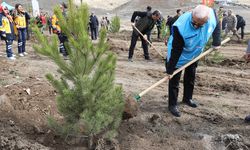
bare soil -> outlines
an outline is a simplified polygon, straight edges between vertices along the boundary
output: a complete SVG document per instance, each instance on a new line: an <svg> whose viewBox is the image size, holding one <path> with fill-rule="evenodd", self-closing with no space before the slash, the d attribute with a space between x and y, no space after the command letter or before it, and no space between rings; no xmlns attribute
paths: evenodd
<svg viewBox="0 0 250 150"><path fill-rule="evenodd" d="M104 142L102 149L143 150L160 150L165 149L172 150L184 150L200 149L198 150L242 149L246 150L250 149L250 125L243 122L244 117L250 113L250 102L249 98L250 92L250 65L241 60L247 45L235 42L231 42L219 50L224 58L220 63L213 63L210 55L207 59L211 61L201 62L197 70L196 87L195 85L194 98L199 102L199 107L194 109L182 104L181 101L183 88L181 84L179 98L180 102L179 105L182 116L178 118L173 117L167 110L167 82L154 89L144 96L139 103L140 111L137 115L131 119L123 121L119 129L119 135L114 142ZM32 48L32 41L28 41L27 46L29 55L13 62L9 61L5 58L4 43L1 41L0 75L0 149L6 150L13 149L56 149L60 150L67 149L85 149L86 143L82 137L74 138L62 139L47 126L47 117L50 115L60 118L61 117L57 111L55 99L57 94L54 88L49 84L45 78L45 74L50 73L57 75L57 67L53 62L44 57L37 55ZM143 59L143 52L139 40L135 51L134 62L128 62L127 59L131 31L124 31L120 33L109 35L110 50L116 53L118 59L116 73L116 83L122 85L126 96L132 96L142 91L165 76L165 68L163 62L152 48L150 48L150 54L153 59L152 63ZM156 42L152 43L165 55L166 47L163 42ZM17 47L15 42L13 48ZM153 39L157 36L153 34Z"/></svg>
<svg viewBox="0 0 250 150"><path fill-rule="evenodd" d="M181 85L179 97L180 102L179 106L182 113L182 118L174 118L167 110L167 99L168 95L167 88L167 83L159 86L143 97L140 103L140 112L137 117L123 123L120 129L119 140L121 144L121 149L134 150L140 149L141 150L183 149L187 150L196 149L206 150L215 149L249 149L250 131L250 126L244 122L244 118L249 112L250 103L249 99L250 89L250 66L242 59L247 45L235 42L231 42L224 47L219 51L223 56L222 62L218 63L211 63L212 56L207 57L210 62L200 62L197 72L196 87L195 85L194 98L199 102L199 107L194 109L182 104L181 101L183 88ZM150 53L153 58L153 62L148 62L143 59L142 50L140 46L140 42L138 42L135 54L134 62L127 62L127 53L129 42L127 42L127 49L122 46L125 44L124 38L109 40L117 44L113 50L118 54L117 82L122 84L127 94L140 92L159 80L164 77L165 66L151 47ZM153 44L163 53L166 48L163 43L154 42ZM236 140L231 138L229 143L222 138L231 134L235 136L240 136L240 139ZM122 77L125 73L128 77ZM127 35L123 33L123 37Z"/></svg>

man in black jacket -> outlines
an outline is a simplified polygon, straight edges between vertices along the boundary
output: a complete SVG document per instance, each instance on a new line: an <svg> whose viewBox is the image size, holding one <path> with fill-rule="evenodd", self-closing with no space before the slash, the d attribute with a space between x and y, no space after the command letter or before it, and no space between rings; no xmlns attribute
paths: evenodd
<svg viewBox="0 0 250 150"><path fill-rule="evenodd" d="M246 24L244 18L242 16L238 15L236 15L237 19L237 24L236 28L238 32L239 28L241 28L241 39L244 39L244 29Z"/></svg>
<svg viewBox="0 0 250 150"><path fill-rule="evenodd" d="M90 22L89 23L91 32L91 36L92 40L96 40L98 35L98 30L99 22L96 16L96 14L95 16L93 12L92 11L90 18Z"/></svg>
<svg viewBox="0 0 250 150"><path fill-rule="evenodd" d="M180 15L181 17L182 13L181 9L177 9L176 13L178 13L173 17L169 18L168 23L167 21L167 25L169 26L170 35L172 35L172 26L179 17Z"/></svg>
<svg viewBox="0 0 250 150"><path fill-rule="evenodd" d="M140 32L144 35L153 29L153 28L156 23L156 21L160 19L161 15L159 11L157 10L150 14L146 12L135 11L132 16L131 20L133 28L135 26ZM133 53L134 53L134 49L136 45L138 37L142 38L141 39L144 52L144 57L146 60L150 60L151 59L149 56L148 49L148 45L146 41L143 36L141 36L134 28L132 34L131 42L129 50L129 54L128 59L130 61L132 61ZM138 15L140 18L136 23L135 25L134 25L135 19Z"/></svg>
<svg viewBox="0 0 250 150"><path fill-rule="evenodd" d="M147 6L146 11L148 15L152 14L152 7L151 6ZM151 30L146 33L148 41L150 41L152 44L151 37ZM142 46L143 48L143 45Z"/></svg>

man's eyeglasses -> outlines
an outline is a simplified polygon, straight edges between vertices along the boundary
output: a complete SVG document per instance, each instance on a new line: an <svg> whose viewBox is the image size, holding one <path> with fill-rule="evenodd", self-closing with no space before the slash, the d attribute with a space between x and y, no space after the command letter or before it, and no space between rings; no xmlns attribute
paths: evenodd
<svg viewBox="0 0 250 150"><path fill-rule="evenodd" d="M192 22L192 24L195 28L199 28L203 27L204 24L200 24L192 20L191 24Z"/></svg>

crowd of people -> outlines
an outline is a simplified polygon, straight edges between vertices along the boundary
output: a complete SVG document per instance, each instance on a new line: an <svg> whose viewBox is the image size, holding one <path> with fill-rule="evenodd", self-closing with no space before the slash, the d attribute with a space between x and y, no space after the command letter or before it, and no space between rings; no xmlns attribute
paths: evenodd
<svg viewBox="0 0 250 150"><path fill-rule="evenodd" d="M6 52L8 60L15 60L17 56L13 53L12 46L13 40L14 42L17 37L18 41L18 54L21 58L28 54L25 47L26 41L30 39L30 30L29 26L31 17L27 11L23 7L21 4L16 4L15 9L13 10L8 10L8 7L0 6L0 32L1 40L4 40L6 44ZM59 46L60 53L67 59L68 54L64 43L68 40L66 35L62 32L58 22L59 21L56 14L50 15L46 12L41 11L41 13L34 17L34 24L40 29L41 33L48 29L50 35L53 33L57 35L60 43ZM110 22L107 16L103 17L99 23L97 16L92 12L89 18L89 30L92 40L97 40L98 36L99 29L99 25L109 31ZM61 3L60 6L62 13L65 18L67 17L67 6L65 3Z"/></svg>
<svg viewBox="0 0 250 150"><path fill-rule="evenodd" d="M10 11L9 12L8 7L4 7L0 6L0 33L1 39L5 41L6 45L6 48L7 58L11 60L15 60L16 59L16 55L13 53L12 48L12 44L16 37L17 35L18 43L18 55L21 57L28 55L28 54L25 47L26 45L26 35L29 35L28 30L28 23L30 18L29 14L25 11L21 4L16 4L15 6L15 10Z"/></svg>
<svg viewBox="0 0 250 150"><path fill-rule="evenodd" d="M98 36L99 28L99 26L100 24L102 29L103 28L107 30L109 30L110 22L107 16L103 17L102 18L99 25L99 22L98 18L94 13L93 11L90 16L89 25L89 27L91 35L91 39L93 40L97 40Z"/></svg>
<svg viewBox="0 0 250 150"><path fill-rule="evenodd" d="M239 41L244 39L244 30L246 23L246 22L243 17L237 14L234 14L230 8L227 12L223 7L220 7L218 12L221 24L221 28L224 32L225 30L225 37L231 30L234 36L235 35L238 39ZM239 36L238 31L240 28L241 30L241 36Z"/></svg>

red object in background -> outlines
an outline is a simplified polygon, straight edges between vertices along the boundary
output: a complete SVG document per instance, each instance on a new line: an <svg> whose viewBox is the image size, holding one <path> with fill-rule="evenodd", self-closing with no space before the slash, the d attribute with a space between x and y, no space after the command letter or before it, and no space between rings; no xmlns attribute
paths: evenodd
<svg viewBox="0 0 250 150"><path fill-rule="evenodd" d="M202 4L210 7L214 5L214 0L202 0Z"/></svg>
<svg viewBox="0 0 250 150"><path fill-rule="evenodd" d="M41 18L42 25L46 25L46 17L43 15L41 15L40 20Z"/></svg>

